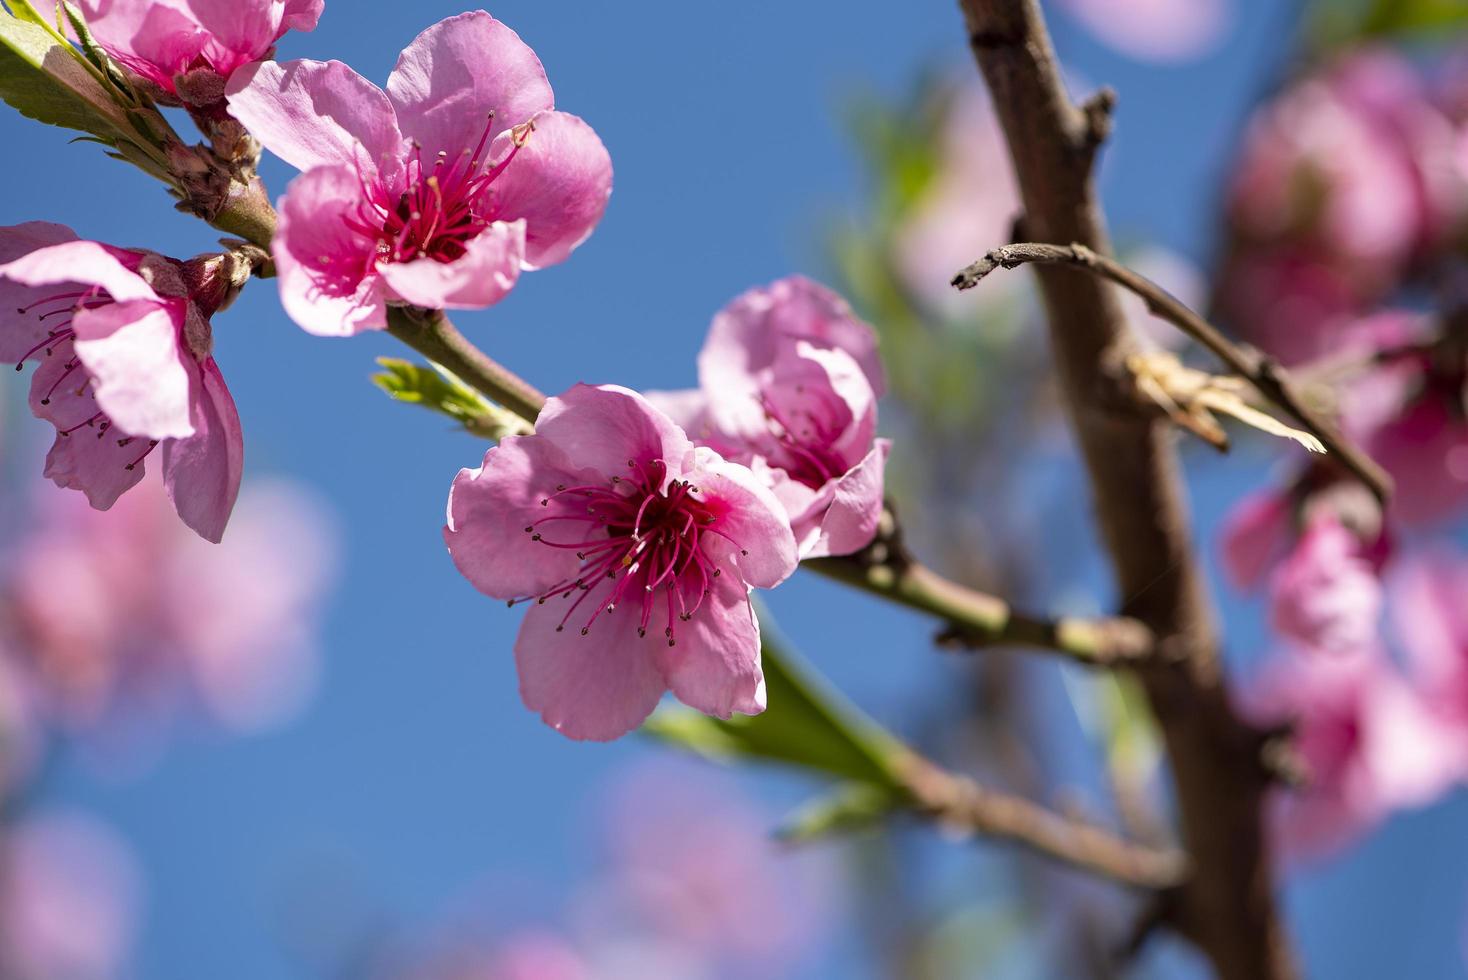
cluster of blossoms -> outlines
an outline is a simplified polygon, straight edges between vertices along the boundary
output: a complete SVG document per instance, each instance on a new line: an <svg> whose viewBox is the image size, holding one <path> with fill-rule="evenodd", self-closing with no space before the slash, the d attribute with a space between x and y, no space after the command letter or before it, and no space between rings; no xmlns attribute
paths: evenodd
<svg viewBox="0 0 1468 980"><path fill-rule="evenodd" d="M546 402L531 436L509 437L487 452L480 468L460 471L450 494L445 541L458 569L483 593L512 603L532 602L515 645L523 700L552 726L572 738L615 739L644 721L667 690L689 706L722 718L765 708L758 625L749 600L750 588L774 588L793 572L799 558L855 552L872 540L881 514L886 441L875 438L876 400L883 384L873 332L830 290L796 277L742 295L716 317L699 361L700 389L644 395L616 386L578 386Z"/></svg>
<svg viewBox="0 0 1468 980"><path fill-rule="evenodd" d="M557 729L577 738L612 739L642 722L665 692L720 718L763 710L765 697L750 589L779 585L802 558L851 553L870 543L880 518L887 443L876 438L877 402L884 386L874 335L837 296L801 278L743 295L717 317L699 361L700 389L646 397L618 386L577 386L544 406L532 435L509 437L453 482L445 539L457 568L481 591L513 603L534 601L515 647L524 701ZM393 311L485 308L506 296L522 273L564 261L601 220L611 189L611 160L591 126L558 108L539 58L513 31L481 10L449 18L427 29L405 49L382 90L339 62L271 60L274 43L288 29L311 30L322 12L318 1L101 0L84 5L93 37L142 90L165 104L185 105L214 144L226 129L301 170L281 199L269 255L286 312L310 333L334 337L387 328ZM244 459L240 421L212 353L212 316L228 305L262 259L245 249L186 261L84 241L60 226L34 223L0 230L0 352L21 366L34 361L31 409L58 429L45 473L104 511L140 482L155 451L168 493L185 523L211 542L221 541L239 491Z"/></svg>
<svg viewBox="0 0 1468 980"><path fill-rule="evenodd" d="M1282 801L1277 825L1291 851L1319 853L1348 841L1396 809L1425 803L1468 778L1468 645L1463 642L1464 559L1424 540L1468 508L1468 429L1461 311L1449 305L1438 317L1393 307L1425 288L1447 297L1462 295L1461 253L1468 240L1468 122L1454 71L1425 69L1386 49L1366 49L1349 54L1283 91L1253 119L1233 184L1229 212L1232 243L1217 296L1233 326L1312 377L1335 383L1341 427L1393 476L1397 490L1385 513L1327 463L1318 463L1241 502L1224 529L1224 564L1235 586L1265 590L1279 650L1263 667L1252 702L1262 720L1292 722L1313 779L1309 788Z"/></svg>

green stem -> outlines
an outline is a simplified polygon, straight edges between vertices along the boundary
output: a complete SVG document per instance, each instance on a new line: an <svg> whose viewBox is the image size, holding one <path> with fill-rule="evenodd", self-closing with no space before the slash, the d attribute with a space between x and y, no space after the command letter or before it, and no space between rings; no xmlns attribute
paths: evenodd
<svg viewBox="0 0 1468 980"><path fill-rule="evenodd" d="M482 352L460 333L442 312L389 307L387 328L391 334L421 354L446 368L481 393L533 424L547 397L529 383Z"/></svg>

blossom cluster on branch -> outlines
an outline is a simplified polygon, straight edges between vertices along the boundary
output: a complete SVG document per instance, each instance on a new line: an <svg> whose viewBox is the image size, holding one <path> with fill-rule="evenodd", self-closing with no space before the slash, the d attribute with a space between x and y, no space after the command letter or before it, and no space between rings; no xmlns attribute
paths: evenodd
<svg viewBox="0 0 1468 980"><path fill-rule="evenodd" d="M1312 782L1282 800L1276 826L1293 853L1318 853L1339 847L1399 808L1427 803L1468 778L1468 646L1461 641L1465 558L1441 542L1444 524L1468 511L1468 423L1466 419L1462 254L1468 238L1468 124L1458 59L1410 60L1390 47L1368 46L1334 56L1263 103L1249 124L1228 192L1226 254L1215 293L1219 312L1234 329L1277 354L1333 405L1344 430L1395 478L1395 494L1384 513L1328 461L1294 469L1283 484L1242 500L1223 528L1223 560L1233 585L1268 592L1269 616L1280 647L1256 679L1251 705L1261 720L1290 722Z"/></svg>
<svg viewBox="0 0 1468 980"><path fill-rule="evenodd" d="M191 3L118 3L87 6L90 36L144 98L190 106L205 135L216 136L225 122L302 172L286 189L269 240L182 262L141 250L81 241L67 228L36 222L0 230L0 356L37 366L31 381L31 410L58 430L45 474L104 511L140 481L156 450L168 491L185 523L211 542L223 538L244 472L241 423L212 352L212 319L267 262L286 312L309 333L332 337L388 328L391 309L411 312L485 308L503 299L523 272L565 261L598 224L611 191L611 160L593 129L557 108L541 61L511 29L481 10L444 19L408 44L382 90L338 61L271 61L274 41L287 29L314 28L321 4ZM803 557L850 554L873 540L881 513L887 441L876 439L877 402L884 385L873 332L830 290L798 277L743 295L717 317L700 363L701 389L646 398L616 385L577 386L544 404L531 435L509 435L454 481L444 539L459 570L485 594L534 603L515 647L524 701L555 728L577 738L613 739L642 723L666 690L717 718L764 710L759 631L748 592L779 585ZM223 162L226 180L257 182L233 159Z"/></svg>

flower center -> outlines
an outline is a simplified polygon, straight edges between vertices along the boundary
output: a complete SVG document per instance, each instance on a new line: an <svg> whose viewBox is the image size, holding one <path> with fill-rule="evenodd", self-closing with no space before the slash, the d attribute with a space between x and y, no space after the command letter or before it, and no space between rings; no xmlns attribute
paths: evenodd
<svg viewBox="0 0 1468 980"><path fill-rule="evenodd" d="M349 226L376 242L377 262L402 263L425 257L445 264L463 257L470 242L493 223L495 214L491 185L509 165L534 129L531 122L511 129L511 149L502 161L487 169L485 156L495 117L491 110L476 147L453 156L442 150L430 161L423 160L421 147L415 144L407 169L407 189L395 197L378 181L368 181L358 168L364 198Z"/></svg>
<svg viewBox="0 0 1468 980"><path fill-rule="evenodd" d="M576 573L539 594L511 600L510 605L534 599L542 604L553 598L572 601L555 630L560 633L584 603L593 603L580 631L585 636L597 618L629 605L638 612L636 630L643 637L658 619L670 647L676 645L675 622L691 620L710 593L713 579L720 577L719 556L710 552L716 541L734 542L719 526L725 510L722 503L698 498L699 490L687 481L674 480L665 491L660 488L668 470L663 460L643 464L629 459L629 478L611 477L611 485L559 486L540 503L560 510L527 525L524 531L543 546L575 551L582 564ZM665 614L658 618L655 607L661 596Z"/></svg>
<svg viewBox="0 0 1468 980"><path fill-rule="evenodd" d="M844 473L848 467L833 447L842 429L837 407L802 385L795 385L783 391L762 390L759 397L767 422L771 444L765 454L772 463L806 486L817 490L831 479Z"/></svg>

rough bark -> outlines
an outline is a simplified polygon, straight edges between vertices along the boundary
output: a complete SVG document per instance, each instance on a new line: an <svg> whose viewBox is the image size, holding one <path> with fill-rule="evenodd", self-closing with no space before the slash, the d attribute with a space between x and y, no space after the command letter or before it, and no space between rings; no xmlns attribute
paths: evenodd
<svg viewBox="0 0 1468 980"><path fill-rule="evenodd" d="M1191 873L1170 902L1169 924L1197 945L1226 980L1268 980L1294 976L1293 959L1276 908L1260 810L1269 778L1260 760L1260 737L1235 714L1221 676L1215 627L1190 538L1190 522L1170 433L1164 423L1121 408L1120 363L1135 348L1113 286L1081 270L1051 265L1036 270L1049 322L1054 356L1076 438L1088 471L1097 518L1113 566L1123 612L1140 620L1183 653L1179 661L1140 672L1168 748ZM1101 254L1109 253L1108 238L1093 183L1093 157L1108 128L1109 92L1079 107L1066 95L1037 0L960 0L973 52L988 86L1009 145L1024 205L1023 234L1033 240L1081 244Z"/></svg>

